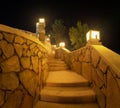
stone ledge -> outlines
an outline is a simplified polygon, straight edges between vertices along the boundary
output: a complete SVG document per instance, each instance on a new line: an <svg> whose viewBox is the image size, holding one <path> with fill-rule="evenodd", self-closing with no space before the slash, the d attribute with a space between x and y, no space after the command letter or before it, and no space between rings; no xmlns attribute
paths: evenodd
<svg viewBox="0 0 120 108"><path fill-rule="evenodd" d="M32 33L29 33L29 34L24 31L20 30L19 29L8 26L1 24L0 25L0 31L9 32L7 33L12 33L25 38L33 41L39 44L44 48L46 49L43 44L39 41L39 39L35 37Z"/></svg>
<svg viewBox="0 0 120 108"><path fill-rule="evenodd" d="M105 60L107 64L113 69L116 74L120 77L120 55L111 50L107 48L102 45L92 45L92 46L101 56L104 60L104 62Z"/></svg>

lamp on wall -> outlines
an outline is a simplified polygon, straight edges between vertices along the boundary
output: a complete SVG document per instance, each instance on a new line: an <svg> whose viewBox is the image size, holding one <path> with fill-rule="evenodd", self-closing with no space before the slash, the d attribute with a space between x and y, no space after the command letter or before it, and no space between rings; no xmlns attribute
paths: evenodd
<svg viewBox="0 0 120 108"><path fill-rule="evenodd" d="M100 39L100 31L94 30L89 30L86 34L86 40L88 44L101 44Z"/></svg>

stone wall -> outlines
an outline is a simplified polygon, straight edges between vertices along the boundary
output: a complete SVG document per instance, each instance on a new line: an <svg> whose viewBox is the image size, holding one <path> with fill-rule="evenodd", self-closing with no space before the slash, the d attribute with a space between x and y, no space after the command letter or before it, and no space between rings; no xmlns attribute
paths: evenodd
<svg viewBox="0 0 120 108"><path fill-rule="evenodd" d="M48 74L47 57L47 51L45 47L34 37L31 36L26 34L21 31L6 26L0 25L0 108L33 108L35 102L39 97L39 93L46 78Z"/></svg>
<svg viewBox="0 0 120 108"><path fill-rule="evenodd" d="M78 50L77 50L70 52L66 52L66 50L64 49L60 49L56 50L56 58L60 58L64 60L68 64L71 69L79 74L83 75L84 77L90 81L91 85L95 91L97 95L97 100L100 107L101 108L120 108L120 69L117 68L120 68L120 55L117 54L101 45L98 45L98 48L96 48L97 44L96 46L86 46ZM99 48L100 46L101 48L101 49ZM109 60L111 59L112 61ZM115 61L113 60L116 59ZM100 53L101 52L103 53ZM107 56L104 56L105 55Z"/></svg>

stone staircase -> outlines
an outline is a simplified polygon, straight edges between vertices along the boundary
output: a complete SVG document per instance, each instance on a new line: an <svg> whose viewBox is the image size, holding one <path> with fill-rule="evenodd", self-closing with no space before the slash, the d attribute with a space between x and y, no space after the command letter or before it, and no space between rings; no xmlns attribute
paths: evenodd
<svg viewBox="0 0 120 108"><path fill-rule="evenodd" d="M84 78L76 73L70 70L69 69L65 63L65 62L59 59L50 58L48 63L49 65L49 75L46 81L45 87L41 90L41 94L40 92L41 98L40 96L41 102L39 103L39 107L46 108L79 108L99 108L96 101L96 95L95 93L89 85L89 81Z"/></svg>
<svg viewBox="0 0 120 108"><path fill-rule="evenodd" d="M51 58L53 59L49 59L48 63L49 67L49 71L54 71L61 70L65 70L69 69L67 65L66 66L65 62L59 59L57 59Z"/></svg>

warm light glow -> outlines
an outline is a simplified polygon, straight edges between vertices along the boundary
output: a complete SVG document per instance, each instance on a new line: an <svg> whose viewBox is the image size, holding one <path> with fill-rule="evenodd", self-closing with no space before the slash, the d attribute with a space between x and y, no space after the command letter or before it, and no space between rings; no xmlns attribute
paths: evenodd
<svg viewBox="0 0 120 108"><path fill-rule="evenodd" d="M90 38L90 32L87 32L86 36L87 42Z"/></svg>
<svg viewBox="0 0 120 108"><path fill-rule="evenodd" d="M37 28L39 24L39 23L38 21L36 24Z"/></svg>
<svg viewBox="0 0 120 108"><path fill-rule="evenodd" d="M60 42L59 45L61 47L65 47L65 42Z"/></svg>
<svg viewBox="0 0 120 108"><path fill-rule="evenodd" d="M86 34L86 39L87 41L93 39L101 40L100 39L100 32L95 30L89 30Z"/></svg>
<svg viewBox="0 0 120 108"><path fill-rule="evenodd" d="M41 23L45 23L45 19L44 18L40 18L39 21Z"/></svg>
<svg viewBox="0 0 120 108"><path fill-rule="evenodd" d="M50 41L50 38L46 38L47 41Z"/></svg>
<svg viewBox="0 0 120 108"><path fill-rule="evenodd" d="M48 37L52 36L50 35L49 33Z"/></svg>
<svg viewBox="0 0 120 108"><path fill-rule="evenodd" d="M99 40L100 39L99 35L99 31L92 31L92 36L91 34L93 40L94 39L98 39Z"/></svg>
<svg viewBox="0 0 120 108"><path fill-rule="evenodd" d="M58 47L56 45L52 45L54 49L55 48Z"/></svg>
<svg viewBox="0 0 120 108"><path fill-rule="evenodd" d="M39 23L37 21L36 26L36 33L38 33Z"/></svg>

